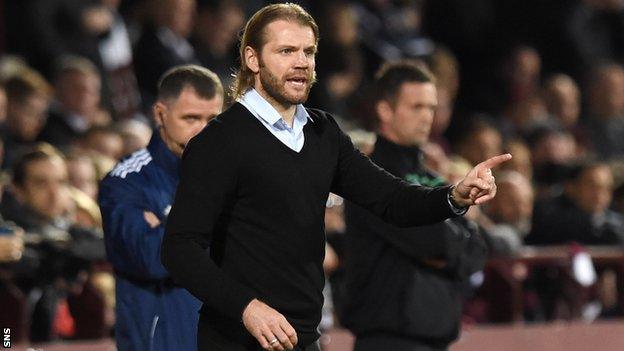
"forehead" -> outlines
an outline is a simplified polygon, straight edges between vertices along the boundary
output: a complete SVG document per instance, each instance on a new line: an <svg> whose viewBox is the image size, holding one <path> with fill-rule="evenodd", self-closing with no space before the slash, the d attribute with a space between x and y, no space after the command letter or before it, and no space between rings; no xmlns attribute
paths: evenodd
<svg viewBox="0 0 624 351"><path fill-rule="evenodd" d="M197 92L191 87L185 87L176 100L175 99L171 105L171 110L182 113L188 113L196 110L198 114L209 112L208 113L220 112L223 104L223 96L216 93L214 97L207 99L197 94Z"/></svg>
<svg viewBox="0 0 624 351"><path fill-rule="evenodd" d="M62 73L59 77L61 81L65 82L69 81L70 82L84 82L89 81L87 82L99 81L99 75L95 72L84 70L69 70Z"/></svg>
<svg viewBox="0 0 624 351"><path fill-rule="evenodd" d="M25 170L25 175L28 177L35 177L38 179L51 179L60 177L64 177L66 174L66 166L64 161L56 157L54 158L42 159L33 161L26 165Z"/></svg>
<svg viewBox="0 0 624 351"><path fill-rule="evenodd" d="M431 103L435 103L437 100L437 93L436 88L434 84L430 82L406 82L401 85L398 94L398 99L407 101L428 100L436 100Z"/></svg>
<svg viewBox="0 0 624 351"><path fill-rule="evenodd" d="M264 31L265 40L265 44L270 45L281 45L304 46L312 46L316 45L316 38L314 32L310 26L304 25L293 21L281 20L271 22L267 25Z"/></svg>
<svg viewBox="0 0 624 351"><path fill-rule="evenodd" d="M605 165L598 165L600 166L591 167L584 170L582 176L583 179L588 179L596 181L596 180L603 181L607 181L611 179L612 175L611 171L609 167Z"/></svg>

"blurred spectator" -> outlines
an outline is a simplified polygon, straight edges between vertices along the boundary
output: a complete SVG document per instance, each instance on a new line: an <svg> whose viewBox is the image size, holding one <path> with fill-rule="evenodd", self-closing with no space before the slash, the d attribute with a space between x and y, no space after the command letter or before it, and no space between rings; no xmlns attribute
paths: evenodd
<svg viewBox="0 0 624 351"><path fill-rule="evenodd" d="M0 81L4 83L7 80L12 77L20 74L21 72L26 71L31 69L28 65L24 60L24 59L18 56L12 55L6 55L0 56Z"/></svg>
<svg viewBox="0 0 624 351"><path fill-rule="evenodd" d="M94 163L88 156L77 153L69 155L67 159L67 163L69 178L69 184L78 189L91 198L91 199L96 200L98 191L98 183L99 181Z"/></svg>
<svg viewBox="0 0 624 351"><path fill-rule="evenodd" d="M116 161L120 160L124 153L124 142L120 132L111 127L93 127L87 131L81 141L82 147L87 150L92 151Z"/></svg>
<svg viewBox="0 0 624 351"><path fill-rule="evenodd" d="M117 10L122 0L33 0L30 15L30 23L32 27L32 45L28 54L31 61L45 72L52 75L54 67L62 57L69 55L79 55L87 58L94 63L103 82L102 91L106 107L117 117L129 117L138 111L140 104L136 81L132 67L132 51L128 31L121 17Z"/></svg>
<svg viewBox="0 0 624 351"><path fill-rule="evenodd" d="M581 100L580 91L575 81L570 76L563 74L554 74L547 78L543 86L543 94L545 105L549 114L555 119L560 126L568 130L574 129L577 125L580 116Z"/></svg>
<svg viewBox="0 0 624 351"><path fill-rule="evenodd" d="M188 39L192 31L196 6L196 0L155 0L149 2L152 12L151 22L147 25L135 47L135 69L139 86L143 99L144 110L148 110L155 101L157 81L164 72L177 65L192 63L197 63L195 52Z"/></svg>
<svg viewBox="0 0 624 351"><path fill-rule="evenodd" d="M436 77L436 84L438 95L438 106L435 112L431 133L430 140L441 146L446 154L451 153L451 146L445 135L453 117L455 101L459 87L459 68L457 60L450 51L444 48L437 48L429 59L430 65L433 73Z"/></svg>
<svg viewBox="0 0 624 351"><path fill-rule="evenodd" d="M538 93L541 73L541 59L537 50L529 46L524 46L520 45L511 50L511 54L507 62L505 75L506 80L509 105L514 105L531 97Z"/></svg>
<svg viewBox="0 0 624 351"><path fill-rule="evenodd" d="M534 131L529 138L534 174L534 179L536 187L536 198L543 198L558 194L561 190L561 185L568 175L569 168L568 165L578 159L576 142L573 136L568 132L558 127L550 126L543 126Z"/></svg>
<svg viewBox="0 0 624 351"><path fill-rule="evenodd" d="M546 111L540 93L541 65L541 59L538 52L534 48L527 46L518 46L512 50L510 57L505 63L505 68L504 77L507 96L506 106L503 112L504 119L503 132L506 135L525 135L531 131L536 125L544 122L547 117Z"/></svg>
<svg viewBox="0 0 624 351"><path fill-rule="evenodd" d="M96 13L101 12L102 17L111 17L110 24L105 32L98 36L97 50L99 54L99 60L92 58L102 73L104 103L110 108L115 119L122 119L136 116L140 113L141 101L133 65L133 57L130 34L124 21L118 10L121 0L101 0L101 5L96 8Z"/></svg>
<svg viewBox="0 0 624 351"><path fill-rule="evenodd" d="M0 216L0 264L19 261L21 259L24 249L24 242L23 237L24 233L22 229L7 222ZM5 267L0 266L0 270Z"/></svg>
<svg viewBox="0 0 624 351"><path fill-rule="evenodd" d="M349 118L348 109L350 100L361 85L364 78L365 60L366 58L362 50L358 29L357 18L353 5L343 1L327 2L322 8L323 15L319 17L319 29L321 33L325 33L320 45L317 59L318 75L323 78L319 80L319 87L312 90L312 105L321 106L331 111L341 118Z"/></svg>
<svg viewBox="0 0 624 351"><path fill-rule="evenodd" d="M152 134L152 129L148 124L140 120L134 119L127 119L116 124L116 128L120 133L123 140L123 156L128 155L138 150L147 146Z"/></svg>
<svg viewBox="0 0 624 351"><path fill-rule="evenodd" d="M45 141L62 148L76 143L81 136L93 126L110 124L110 116L101 109L101 79L96 67L87 59L79 57L65 57L60 63L56 75L55 85L56 101L52 104L46 124L39 137L40 141Z"/></svg>
<svg viewBox="0 0 624 351"><path fill-rule="evenodd" d="M54 75L54 66L64 57L70 55L78 55L86 58L95 65L102 81L103 106L116 118L128 117L134 115L140 107L140 98L132 66L132 52L129 34L125 24L117 10L121 1L117 0L42 0L35 0L32 7L30 23L33 23L33 49L29 56L31 61L50 75Z"/></svg>
<svg viewBox="0 0 624 351"><path fill-rule="evenodd" d="M565 53L567 62L571 62L576 74L581 75L597 64L607 61L615 61L624 64L624 48L622 44L622 28L624 28L624 3L619 0L581 0L570 3L569 8L563 16L564 20L561 37L564 42L564 51L560 54Z"/></svg>
<svg viewBox="0 0 624 351"><path fill-rule="evenodd" d="M449 142L444 135L451 122L453 111L453 106L454 102L451 99L449 91L441 87L438 90L438 106L435 112L431 133L431 141L439 145L447 154L451 152L451 147Z"/></svg>
<svg viewBox="0 0 624 351"><path fill-rule="evenodd" d="M428 59L429 66L431 67L432 72L436 77L437 90L443 89L447 92L449 100L454 102L457 97L460 81L459 62L451 50L443 46L437 46L432 54Z"/></svg>
<svg viewBox="0 0 624 351"><path fill-rule="evenodd" d="M368 50L376 55L379 62L399 59L403 57L422 57L432 54L434 47L433 42L421 34L422 20L422 9L424 2L419 0L399 2L368 0L356 5L359 29L363 42L367 46Z"/></svg>
<svg viewBox="0 0 624 351"><path fill-rule="evenodd" d="M522 139L512 139L505 142L504 151L513 155L513 159L500 166L501 170L508 170L517 172L524 176L531 183L533 179L533 174L532 157L531 152L527 144Z"/></svg>
<svg viewBox="0 0 624 351"><path fill-rule="evenodd" d="M624 67L617 64L606 64L597 67L592 71L587 92L587 104L589 116L588 127L593 147L600 157L611 158L624 155Z"/></svg>
<svg viewBox="0 0 624 351"><path fill-rule="evenodd" d="M612 200L613 184L613 177L610 169L605 163L588 162L575 166L565 184L563 194L555 198L541 201L536 204L532 230L531 234L526 239L526 243L543 245L575 242L590 245L606 244L611 245L624 245L624 217L609 209Z"/></svg>
<svg viewBox="0 0 624 351"><path fill-rule="evenodd" d="M578 149L577 152L580 155L586 154L590 146L587 133L579 121L581 110L581 96L579 88L576 83L570 76L563 74L554 74L546 79L543 85L542 94L547 111L552 118L554 123L572 134L576 140Z"/></svg>
<svg viewBox="0 0 624 351"><path fill-rule="evenodd" d="M97 50L98 37L107 31L111 24L113 19L110 13L105 11L99 0L32 0L28 12L31 37L31 45L27 54L31 62L48 76L52 76L56 60L69 54L85 56L94 61L98 55Z"/></svg>
<svg viewBox="0 0 624 351"><path fill-rule="evenodd" d="M6 169L10 167L21 152L32 146L45 124L48 107L51 95L51 88L42 76L35 71L31 70L23 70L11 77L5 82L5 86L7 95L7 120L1 133L4 144L5 156L3 161L2 168Z"/></svg>
<svg viewBox="0 0 624 351"><path fill-rule="evenodd" d="M67 312L65 298L72 290L72 286L82 287L91 262L103 259L104 251L101 235L91 229L76 226L72 211L74 207L67 181L68 177L67 168L63 157L48 145L43 145L25 154L15 164L12 190L4 194L0 208L1 213L9 220L14 221L28 233L29 243L24 259L33 261L32 268L16 277L20 287L34 299L30 338L35 341L49 340L59 336L71 336L75 330L62 328L57 324L60 318L72 318L62 314ZM90 317L96 321L99 316L95 314Z"/></svg>
<svg viewBox="0 0 624 351"><path fill-rule="evenodd" d="M501 154L503 141L501 133L490 123L484 118L476 118L467 122L466 127L462 129L462 133L458 137L454 146L454 151L475 166L483 160L488 159L497 155Z"/></svg>
<svg viewBox="0 0 624 351"><path fill-rule="evenodd" d="M487 225L480 224L488 233L488 237L495 240L497 242L490 245L494 254L512 254L518 251L522 246L525 238L529 233L531 229L534 201L534 196L532 187L528 179L519 173L511 171L497 173L497 195L485 208L485 213L493 222Z"/></svg>
<svg viewBox="0 0 624 351"><path fill-rule="evenodd" d="M245 19L245 15L239 2L236 0L200 1L198 3L197 18L192 42L196 50L197 58L202 65L210 69L217 74L225 86L229 86L233 79L232 74L236 63L238 34L244 24Z"/></svg>
<svg viewBox="0 0 624 351"><path fill-rule="evenodd" d="M563 164L573 160L577 157L576 150L576 144L575 140L571 134L557 127L543 127L534 132L529 139L531 146L531 152L533 164L536 169L541 167L550 163L559 164Z"/></svg>

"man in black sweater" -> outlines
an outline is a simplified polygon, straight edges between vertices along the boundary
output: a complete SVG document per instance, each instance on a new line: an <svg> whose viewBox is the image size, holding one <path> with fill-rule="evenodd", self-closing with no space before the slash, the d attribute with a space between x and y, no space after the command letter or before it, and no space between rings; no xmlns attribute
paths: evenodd
<svg viewBox="0 0 624 351"><path fill-rule="evenodd" d="M199 350L257 350L259 345L266 350L319 350L316 344L322 304L324 239L323 226L324 206L330 190L368 209L385 220L400 226L411 226L438 222L462 213L469 205L482 203L494 197L496 188L489 169L509 159L512 155L501 155L481 163L455 186L433 188L410 185L384 171L358 152L330 115L322 111L303 107L315 78L315 57L318 40L318 28L312 17L299 6L292 4L272 4L258 11L247 23L240 45L241 67L235 82L234 97L239 101L214 120L186 145L181 164L181 176L174 204L167 221L161 255L163 263L173 278L203 302L198 330Z"/></svg>
<svg viewBox="0 0 624 351"><path fill-rule="evenodd" d="M347 288L346 305L342 321L356 336L355 351L388 349L398 351L426 351L443 350L457 337L460 325L461 290L471 274L482 268L486 257L486 248L474 225L461 216L431 225L400 229L384 222L366 210L348 202L345 207L347 230L347 251L346 266ZM392 174L412 184L435 186L445 184L444 179L424 167L421 148L427 143L437 103L437 95L434 77L426 68L415 62L403 61L384 65L376 76L376 106L378 136L371 160Z"/></svg>

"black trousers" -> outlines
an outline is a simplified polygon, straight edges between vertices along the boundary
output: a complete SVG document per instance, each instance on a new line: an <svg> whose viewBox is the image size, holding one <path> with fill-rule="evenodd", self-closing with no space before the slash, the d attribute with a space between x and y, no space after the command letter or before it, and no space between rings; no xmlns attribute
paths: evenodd
<svg viewBox="0 0 624 351"><path fill-rule="evenodd" d="M427 345L414 340L383 335L374 335L376 336L357 337L353 351L377 351L381 350L404 351L447 351L447 347L438 348Z"/></svg>
<svg viewBox="0 0 624 351"><path fill-rule="evenodd" d="M247 344L241 344L224 336L224 335L207 325L202 323L200 319L198 335L198 351L263 351L262 347L254 340ZM296 345L294 351L321 351L317 341L313 344L305 346Z"/></svg>

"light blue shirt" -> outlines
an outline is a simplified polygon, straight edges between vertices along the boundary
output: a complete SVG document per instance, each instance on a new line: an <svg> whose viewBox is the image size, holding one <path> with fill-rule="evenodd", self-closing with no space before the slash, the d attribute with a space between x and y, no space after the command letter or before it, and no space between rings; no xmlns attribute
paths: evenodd
<svg viewBox="0 0 624 351"><path fill-rule="evenodd" d="M301 103L296 105L296 109L292 129L286 122L273 106L258 93L255 89L251 88L237 101L245 107L280 141L294 151L300 152L304 144L304 137L303 128L307 123L308 119L313 122L309 115Z"/></svg>

